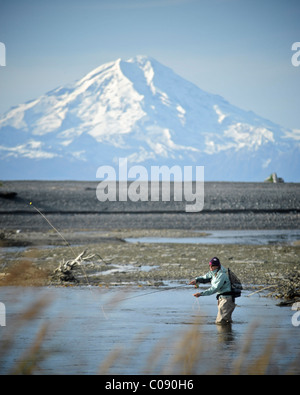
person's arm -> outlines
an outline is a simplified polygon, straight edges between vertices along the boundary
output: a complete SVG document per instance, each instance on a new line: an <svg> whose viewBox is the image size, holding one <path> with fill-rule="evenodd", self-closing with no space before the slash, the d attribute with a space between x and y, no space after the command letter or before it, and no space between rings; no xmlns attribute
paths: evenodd
<svg viewBox="0 0 300 395"><path fill-rule="evenodd" d="M211 276L212 278L210 271L203 276L196 277L195 279L190 282L190 285L195 285L196 288L198 288L198 284L202 283L203 284L211 282ZM194 294L195 297L199 297L202 296L202 292Z"/></svg>
<svg viewBox="0 0 300 395"><path fill-rule="evenodd" d="M226 276L224 273L220 272L219 272L217 276L216 281L214 281L211 287L200 293L202 294L198 296L208 296L213 294L217 292L223 287L224 283L226 280Z"/></svg>
<svg viewBox="0 0 300 395"><path fill-rule="evenodd" d="M196 277L196 278L189 283L189 285L196 285L201 283L203 284L207 283L211 281L211 273L209 272L207 273L203 276Z"/></svg>

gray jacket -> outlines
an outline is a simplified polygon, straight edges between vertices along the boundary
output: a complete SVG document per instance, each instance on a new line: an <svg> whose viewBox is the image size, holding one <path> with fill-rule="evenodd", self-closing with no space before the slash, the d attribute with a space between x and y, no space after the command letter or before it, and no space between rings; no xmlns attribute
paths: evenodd
<svg viewBox="0 0 300 395"><path fill-rule="evenodd" d="M229 278L227 273L227 269L222 266L221 267L218 271L213 271L215 272L209 271L206 275L202 276L196 278L196 283L204 283L211 282L211 287L206 290L202 292L201 293L202 296L206 296L211 295L217 292L217 296L222 294L223 293L227 292L231 292L231 286Z"/></svg>

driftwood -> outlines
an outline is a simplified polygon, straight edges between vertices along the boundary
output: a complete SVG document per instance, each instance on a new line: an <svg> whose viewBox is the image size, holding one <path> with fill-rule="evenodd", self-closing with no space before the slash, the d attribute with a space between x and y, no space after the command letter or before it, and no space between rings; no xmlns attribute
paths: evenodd
<svg viewBox="0 0 300 395"><path fill-rule="evenodd" d="M254 294L259 293L267 289L273 288L277 286L275 285L269 285L271 286L267 286L256 291L251 293L248 295L246 296L248 297L252 296Z"/></svg>
<svg viewBox="0 0 300 395"><path fill-rule="evenodd" d="M300 310L300 298L296 298L292 300L287 300L281 301L281 302L276 305L280 307L287 306L292 306L292 310Z"/></svg>
<svg viewBox="0 0 300 395"><path fill-rule="evenodd" d="M85 277L87 283L89 284L89 282L85 271L82 265L85 261L89 261L97 256L96 254L91 254L87 255L87 251L85 250L79 254L75 259L66 261L63 260L59 265L54 271L52 276L63 282L72 282L79 283L79 281L75 276L73 270L75 267L80 266Z"/></svg>

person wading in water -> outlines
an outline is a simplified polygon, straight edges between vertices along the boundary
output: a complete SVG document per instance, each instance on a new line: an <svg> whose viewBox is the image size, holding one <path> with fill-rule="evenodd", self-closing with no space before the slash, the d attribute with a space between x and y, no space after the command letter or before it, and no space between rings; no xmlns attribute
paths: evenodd
<svg viewBox="0 0 300 395"><path fill-rule="evenodd" d="M213 257L209 263L210 269L208 273L203 276L198 277L191 281L188 285L194 285L197 289L199 284L211 283L211 287L202 292L193 294L195 297L206 296L216 293L218 302L218 312L215 324L228 324L232 323L232 314L235 308L235 302L233 297L231 294L231 285L230 280L228 276L226 268L223 267L217 257Z"/></svg>

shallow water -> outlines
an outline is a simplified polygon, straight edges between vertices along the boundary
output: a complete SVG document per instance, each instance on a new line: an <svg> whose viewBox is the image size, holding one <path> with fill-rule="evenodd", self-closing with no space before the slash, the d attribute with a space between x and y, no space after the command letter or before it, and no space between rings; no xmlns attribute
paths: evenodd
<svg viewBox="0 0 300 395"><path fill-rule="evenodd" d="M100 274L101 276L110 275L116 273L129 272L137 272L135 271L144 272L148 272L152 270L154 270L160 266L156 266L142 265L137 267L133 265L127 264L129 265L120 265L114 264L114 268L105 271L97 272L89 275L92 276L97 276Z"/></svg>
<svg viewBox="0 0 300 395"><path fill-rule="evenodd" d="M47 374L96 374L105 360L108 364L108 369L99 372L115 374L142 374L177 373L172 367L172 359L178 355L177 343L180 341L182 332L198 326L204 347L197 373L212 373L224 368L224 373L232 373L232 362L241 354L242 347L251 332L253 337L252 347L247 356L247 363L253 361L262 351L267 342L274 339L273 357L270 366L272 373L283 373L288 367L299 373L299 367L292 368L292 362L300 351L300 326L296 327L292 325L292 317L295 312L288 308L277 307L275 300L254 295L247 297L247 293L236 301L238 305L233 315L234 323L228 327L221 327L214 324L217 311L215 296L194 299L194 288L181 286L177 289L141 287L130 288L116 287L101 289L95 287L45 288L30 288L0 287L0 298L6 309L6 326L0 328L1 338L0 342L2 351L10 335L13 342L7 354L0 353L0 374L7 373L13 368L32 344L41 326L47 323L47 332L43 341L43 353L45 360L40 360L38 373ZM52 303L20 326L21 315L34 301L44 297ZM112 355L112 350L118 350L110 363L107 358ZM257 329L250 328L254 322L258 323ZM146 360L155 350L150 363ZM158 358L153 362L154 355Z"/></svg>
<svg viewBox="0 0 300 395"><path fill-rule="evenodd" d="M291 244L292 242L300 240L300 230L223 230L219 231L207 231L207 236L196 237L173 238L153 237L130 238L124 239L128 242L137 243L137 242L146 243L176 243L199 244L250 244L255 245L278 244L286 243Z"/></svg>

